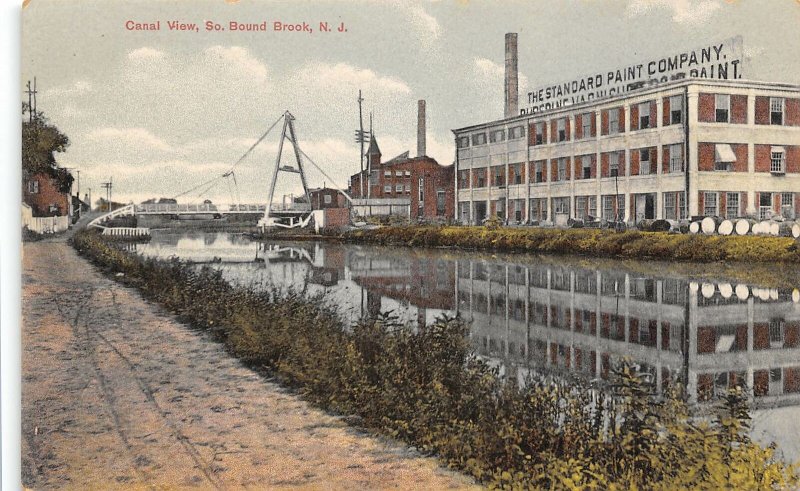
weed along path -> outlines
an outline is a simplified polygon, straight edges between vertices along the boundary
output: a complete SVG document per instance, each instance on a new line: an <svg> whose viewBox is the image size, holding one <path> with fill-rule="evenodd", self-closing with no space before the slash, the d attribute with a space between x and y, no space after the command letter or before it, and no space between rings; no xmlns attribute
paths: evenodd
<svg viewBox="0 0 800 491"><path fill-rule="evenodd" d="M199 488L206 489L269 488L381 489L386 488L439 489L473 487L470 479L440 468L434 459L423 458L399 444L366 435L348 427L340 418L329 416L238 363L215 342L177 322L170 314L145 302L137 292L104 277L62 240L25 243L23 266L23 483L35 489L158 489Z"/></svg>

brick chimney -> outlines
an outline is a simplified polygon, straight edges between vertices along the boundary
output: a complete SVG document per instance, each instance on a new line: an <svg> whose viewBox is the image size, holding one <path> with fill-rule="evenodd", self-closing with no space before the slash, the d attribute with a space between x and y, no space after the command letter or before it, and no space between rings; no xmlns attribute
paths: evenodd
<svg viewBox="0 0 800 491"><path fill-rule="evenodd" d="M418 113L417 136L417 156L421 157L426 155L426 100L418 100Z"/></svg>
<svg viewBox="0 0 800 491"><path fill-rule="evenodd" d="M504 117L509 118L518 115L519 111L518 98L518 63L517 40L517 33L507 33L505 36L505 77L504 84L505 100Z"/></svg>

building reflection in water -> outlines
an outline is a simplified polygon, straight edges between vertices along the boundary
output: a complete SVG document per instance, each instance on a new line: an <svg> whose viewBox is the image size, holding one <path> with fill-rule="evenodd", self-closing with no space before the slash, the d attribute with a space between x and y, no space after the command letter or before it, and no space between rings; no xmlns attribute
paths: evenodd
<svg viewBox="0 0 800 491"><path fill-rule="evenodd" d="M222 273L236 281L287 286L322 294L341 310L346 321L353 321L362 315L392 310L403 320L423 326L442 313L458 314L470 324L470 338L477 354L500 366L504 376L522 381L531 374L605 381L614 363L626 356L648 373L660 392L677 382L685 385L690 402L706 402L733 385L743 384L754 397L756 407L794 405L800 403L800 291L767 289L721 282L702 283L612 269L594 270L526 256L487 257L472 253L305 242L255 243L219 239L199 241L211 247L176 247L173 239L162 244L154 237L155 244L138 245L139 252L154 255L173 255L201 262L210 258L221 258Z"/></svg>

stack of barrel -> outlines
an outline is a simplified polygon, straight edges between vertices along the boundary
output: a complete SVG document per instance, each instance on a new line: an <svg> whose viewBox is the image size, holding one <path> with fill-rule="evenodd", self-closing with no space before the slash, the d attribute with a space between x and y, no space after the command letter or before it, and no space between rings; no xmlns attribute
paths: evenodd
<svg viewBox="0 0 800 491"><path fill-rule="evenodd" d="M800 221L786 220L779 216L761 221L749 218L725 219L718 217L706 217L689 222L688 232L692 234L702 233L708 235L718 234L723 235L762 235L800 238Z"/></svg>

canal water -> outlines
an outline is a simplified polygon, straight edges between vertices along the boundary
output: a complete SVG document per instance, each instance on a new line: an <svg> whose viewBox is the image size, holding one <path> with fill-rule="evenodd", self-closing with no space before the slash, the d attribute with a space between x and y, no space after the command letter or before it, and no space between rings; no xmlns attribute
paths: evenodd
<svg viewBox="0 0 800 491"><path fill-rule="evenodd" d="M732 385L744 383L753 397L752 438L765 444L775 441L786 460L800 460L800 292L713 280L692 281L650 263L620 263L531 255L495 255L483 253L316 242L255 241L238 234L223 233L154 231L151 243L129 246L141 255L165 258L173 256L218 268L229 281L254 288L288 288L320 295L337 309L348 324L367 314L390 312L411 325L429 323L442 314L459 315L469 323L471 342L477 354L500 368L502 376L522 382L531 373L569 380L572 376L594 381L606 379L614 362L626 356L650 376L660 392L675 383L685 384L690 402L701 410Z"/></svg>

